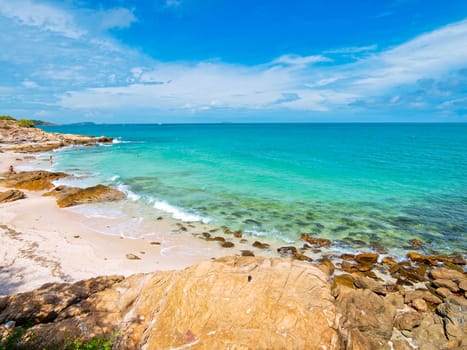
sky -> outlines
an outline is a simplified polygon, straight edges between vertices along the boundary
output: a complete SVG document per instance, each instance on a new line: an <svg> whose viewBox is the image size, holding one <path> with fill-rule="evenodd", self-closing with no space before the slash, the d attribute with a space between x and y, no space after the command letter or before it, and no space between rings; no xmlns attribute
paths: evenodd
<svg viewBox="0 0 467 350"><path fill-rule="evenodd" d="M191 122L467 122L467 0L436 1L432 0L282 0L128 0L61 0L0 0L0 114L63 123L90 121L101 123L154 122L174 123Z"/></svg>

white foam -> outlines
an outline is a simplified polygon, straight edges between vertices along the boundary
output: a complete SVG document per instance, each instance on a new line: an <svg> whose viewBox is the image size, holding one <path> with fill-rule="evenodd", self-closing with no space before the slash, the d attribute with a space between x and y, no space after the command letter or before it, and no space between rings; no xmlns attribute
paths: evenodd
<svg viewBox="0 0 467 350"><path fill-rule="evenodd" d="M157 199L154 203L154 208L167 213L171 214L174 219L180 220L186 222L198 222L209 223L210 219L208 218L204 218L200 216L195 214L189 213L181 209L171 205L164 201L157 201Z"/></svg>
<svg viewBox="0 0 467 350"><path fill-rule="evenodd" d="M111 181L113 182L119 179L121 177L119 175L115 175L111 177L110 180Z"/></svg>
<svg viewBox="0 0 467 350"><path fill-rule="evenodd" d="M141 196L131 191L128 186L120 183L117 185L117 189L126 194L127 198L132 201L138 201L141 197Z"/></svg>
<svg viewBox="0 0 467 350"><path fill-rule="evenodd" d="M131 141L125 141L120 138L116 138L114 139L113 139L112 143L114 144L127 143L131 143Z"/></svg>

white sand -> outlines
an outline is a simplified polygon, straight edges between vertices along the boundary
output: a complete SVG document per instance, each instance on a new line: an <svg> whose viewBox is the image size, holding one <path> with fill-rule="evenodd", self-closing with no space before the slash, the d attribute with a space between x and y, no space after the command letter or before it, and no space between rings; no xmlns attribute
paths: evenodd
<svg viewBox="0 0 467 350"><path fill-rule="evenodd" d="M53 197L42 197L40 192L24 191L28 198L9 203L0 204L0 294L7 294L28 291L49 282L69 282L101 275L117 274L122 275L158 270L181 269L204 260L231 254L238 254L238 250L220 248L218 242L208 242L192 237L189 233L173 234L173 224L166 220L154 221L151 231L151 241L160 241L160 245L151 244L150 240L124 238L100 233L86 224L87 218L71 210L58 208ZM34 161L29 154L19 154L5 152L0 154L0 173L7 170L10 164L17 169L26 168ZM130 260L125 256L129 253L137 255L141 260ZM113 220L109 219L107 227L113 225ZM0 187L0 192L7 189Z"/></svg>

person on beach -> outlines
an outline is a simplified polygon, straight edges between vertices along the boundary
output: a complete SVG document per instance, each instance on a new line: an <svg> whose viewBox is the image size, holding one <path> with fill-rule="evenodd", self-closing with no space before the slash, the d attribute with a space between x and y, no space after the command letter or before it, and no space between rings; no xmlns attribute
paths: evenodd
<svg viewBox="0 0 467 350"><path fill-rule="evenodd" d="M49 159L50 161L51 166L53 163L53 159L51 154Z"/></svg>
<svg viewBox="0 0 467 350"><path fill-rule="evenodd" d="M16 172L13 167L13 165L10 165L9 168L9 173L11 174L15 174Z"/></svg>

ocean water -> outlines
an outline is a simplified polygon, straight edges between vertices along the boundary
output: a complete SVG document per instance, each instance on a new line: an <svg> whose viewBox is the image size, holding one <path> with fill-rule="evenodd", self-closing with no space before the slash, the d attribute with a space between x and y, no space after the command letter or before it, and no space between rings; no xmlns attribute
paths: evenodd
<svg viewBox="0 0 467 350"><path fill-rule="evenodd" d="M467 124L213 124L145 125L130 124L126 125L99 125L43 127L48 131L111 136L118 140L110 146L66 148L54 153L54 168L75 174L71 184L89 185L101 182L126 190L130 200L141 205L141 216L165 214L186 221L203 221L271 239L295 243L303 232L332 239L337 247L346 251L382 248L392 252L401 252L413 237L423 240L425 252L459 252L464 254L467 250Z"/></svg>

